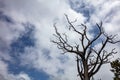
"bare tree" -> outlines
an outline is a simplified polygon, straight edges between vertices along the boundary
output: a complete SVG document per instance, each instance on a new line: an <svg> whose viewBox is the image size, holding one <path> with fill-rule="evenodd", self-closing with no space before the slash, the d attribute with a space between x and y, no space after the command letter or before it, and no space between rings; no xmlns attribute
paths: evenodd
<svg viewBox="0 0 120 80"><path fill-rule="evenodd" d="M98 29L98 33L96 33L96 36L92 39L89 38L87 34L87 29L88 29L86 25L85 24L81 24L82 28L83 26L84 28L82 32L77 29L76 28L73 24L74 24L72 20L71 22L66 14L65 16L67 21L69 25L68 30L71 30L75 32L82 37L79 38L80 42L80 44L79 43L74 46L70 44L69 45L69 40L67 34L61 34L58 30L55 24L54 23L55 33L54 35L56 39L51 41L56 44L58 48L62 50L65 53L72 53L77 55L76 57L78 76L79 76L81 80L90 80L93 76L94 75L98 72L102 65L110 62L111 55L112 56L114 55L112 54L118 53L115 50L115 48L108 52L109 51L105 50L105 47L108 43L113 44L120 42L120 41L116 41L113 39L117 36L115 35L110 35L110 36L106 34L102 27L102 21L100 24L96 24L96 28ZM94 43L99 41L102 45L99 49L96 49L94 48L96 44ZM80 45L82 46L82 49L80 49ZM104 38L100 40L101 37Z"/></svg>

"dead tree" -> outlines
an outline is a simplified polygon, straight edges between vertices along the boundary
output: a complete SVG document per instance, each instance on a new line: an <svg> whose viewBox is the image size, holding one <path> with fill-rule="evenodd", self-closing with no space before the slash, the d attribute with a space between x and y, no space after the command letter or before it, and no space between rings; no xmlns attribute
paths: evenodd
<svg viewBox="0 0 120 80"><path fill-rule="evenodd" d="M61 34L58 30L55 24L54 26L55 30L55 34L52 34L55 36L56 40L52 40L52 42L56 44L58 48L62 50L65 53L72 53L78 56L76 56L76 57L78 76L79 76L81 80L90 80L94 74L95 75L98 72L102 65L110 62L110 60L109 60L112 55L113 57L113 54L118 53L115 50L115 48L110 50L109 53L106 49L105 51L105 47L108 43L113 44L120 42L120 41L116 41L113 39L117 36L115 35L110 35L110 36L106 34L102 27L102 22L99 24L96 23L96 28L98 29L98 33L96 33L96 35L93 39L89 39L87 33L87 26L85 24L81 24L82 27L84 27L83 31L81 32L78 30L76 28L73 24L73 22L69 20L68 16L66 14L65 16L67 21L69 25L68 30L71 30L75 32L79 35L80 35L79 41L80 39L80 44L75 44L77 46L74 46L70 44L69 45L69 40L67 34ZM96 49L94 48L96 44L94 43L98 41L103 45L98 49ZM100 41L101 35L103 39L101 40ZM82 46L82 49L80 49L80 45Z"/></svg>

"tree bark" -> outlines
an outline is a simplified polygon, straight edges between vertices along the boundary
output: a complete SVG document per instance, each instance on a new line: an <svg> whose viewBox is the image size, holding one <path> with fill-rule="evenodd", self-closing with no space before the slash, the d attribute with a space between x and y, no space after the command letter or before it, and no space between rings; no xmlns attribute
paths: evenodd
<svg viewBox="0 0 120 80"><path fill-rule="evenodd" d="M84 70L84 80L90 80L90 78L88 72L88 67L86 59L84 62L83 60Z"/></svg>

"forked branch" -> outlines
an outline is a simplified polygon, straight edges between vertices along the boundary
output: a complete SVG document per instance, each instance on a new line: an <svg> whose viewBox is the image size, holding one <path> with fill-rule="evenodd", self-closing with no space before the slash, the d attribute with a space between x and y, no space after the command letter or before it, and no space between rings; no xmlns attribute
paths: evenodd
<svg viewBox="0 0 120 80"><path fill-rule="evenodd" d="M74 22L77 22L76 21L76 19L73 23L73 21L70 21L67 15L65 15L67 21L69 25L68 30L70 31L72 30L79 35L80 35L80 38L76 37L81 40L80 41L81 44L77 43L75 44L76 46L71 45L69 41L70 41L67 36L67 34L63 33L65 34L60 33L57 29L56 24L54 24L55 32L54 37L55 35L56 40L52 40L52 42L56 44L58 48L62 50L65 53L72 53L77 55L77 61L76 59L77 65L78 75L80 76L81 80L90 80L90 78L96 74L99 70L103 64L109 63L110 61L111 56L112 56L117 53L115 50L115 48L111 50L111 52L106 51L105 48L109 42L111 44L115 44L119 42L120 42L120 40L116 41L113 39L117 36L115 35L107 35L103 29L102 25L102 21L100 24L96 24L96 29L98 29L98 33L94 33L97 35L92 39L90 39L87 34L88 34L87 30L88 28L85 24L81 24L84 28L82 32L79 31L81 30L79 30L74 26ZM96 49L95 48L96 44L97 45L96 41L97 42L101 44L101 47L100 47ZM78 47L81 45L82 47L82 49ZM87 44L84 44L85 43Z"/></svg>

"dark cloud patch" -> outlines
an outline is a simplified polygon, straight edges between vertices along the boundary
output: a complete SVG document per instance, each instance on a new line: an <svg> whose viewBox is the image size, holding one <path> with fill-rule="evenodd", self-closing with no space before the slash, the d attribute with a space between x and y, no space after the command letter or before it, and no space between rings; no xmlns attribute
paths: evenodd
<svg viewBox="0 0 120 80"><path fill-rule="evenodd" d="M6 80L2 74L0 74L0 80Z"/></svg>
<svg viewBox="0 0 120 80"><path fill-rule="evenodd" d="M60 74L64 74L64 70L62 69L58 69L57 73Z"/></svg>
<svg viewBox="0 0 120 80"><path fill-rule="evenodd" d="M1 37L0 39L0 51L4 52L5 51L8 49L7 45L3 39Z"/></svg>
<svg viewBox="0 0 120 80"><path fill-rule="evenodd" d="M0 8L3 8L5 6L3 0L0 0Z"/></svg>
<svg viewBox="0 0 120 80"><path fill-rule="evenodd" d="M45 57L45 58L49 59L53 59L52 58L50 55L50 50L44 48L43 50L42 48L42 52Z"/></svg>
<svg viewBox="0 0 120 80"><path fill-rule="evenodd" d="M0 12L0 21L11 23L13 24L14 22L11 17L10 17L6 15L1 11Z"/></svg>
<svg viewBox="0 0 120 80"><path fill-rule="evenodd" d="M61 63L65 63L69 60L68 56L62 55L57 58L59 59Z"/></svg>

